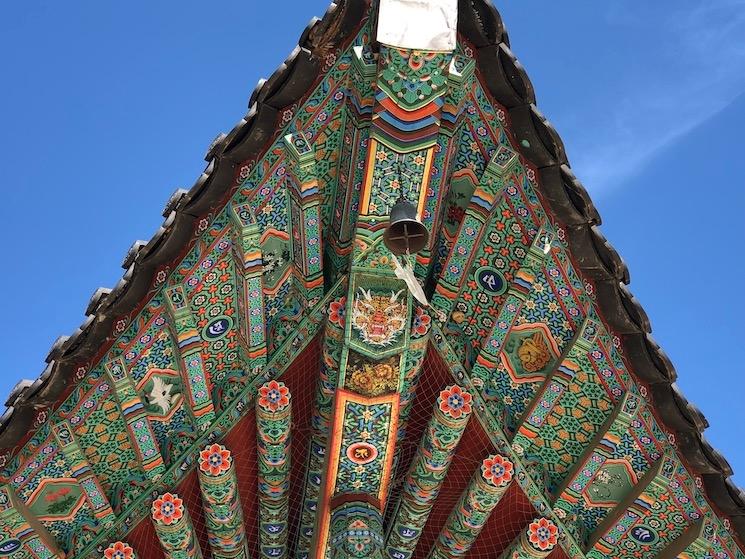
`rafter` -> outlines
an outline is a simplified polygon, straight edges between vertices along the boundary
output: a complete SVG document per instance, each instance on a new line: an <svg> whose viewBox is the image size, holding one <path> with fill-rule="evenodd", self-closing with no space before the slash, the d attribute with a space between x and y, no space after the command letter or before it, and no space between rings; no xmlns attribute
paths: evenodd
<svg viewBox="0 0 745 559"><path fill-rule="evenodd" d="M586 547L588 554L607 556L611 554L623 535L628 534L633 527L650 514L654 503L667 491L675 470L675 464L672 458L665 455L655 463L624 498L621 502L612 509L589 537Z"/></svg>
<svg viewBox="0 0 745 559"><path fill-rule="evenodd" d="M713 544L717 534L716 522L712 518L706 517L696 522L687 528L684 532L657 555L655 559L709 559L716 556L712 550Z"/></svg>
<svg viewBox="0 0 745 559"><path fill-rule="evenodd" d="M386 555L394 559L407 559L412 556L447 473L457 446L470 418L471 406L471 395L457 386L449 386L440 392L434 407L433 413L405 479L401 496L396 508L386 542ZM453 408L451 401L467 403L465 407Z"/></svg>
<svg viewBox="0 0 745 559"><path fill-rule="evenodd" d="M202 559L202 552L196 537L194 529L188 510L184 505L183 501L177 494L166 493L157 497L153 502L151 510L154 528L167 559Z"/></svg>
<svg viewBox="0 0 745 559"><path fill-rule="evenodd" d="M56 440L70 468L72 475L77 481L85 494L95 517L104 529L110 528L117 519L100 482L94 472L78 442L70 425L66 422L53 424L52 429Z"/></svg>
<svg viewBox="0 0 745 559"><path fill-rule="evenodd" d="M65 559L65 554L51 535L41 523L37 521L25 505L17 496L10 485L1 485L0 490L0 531L5 536L3 544L12 543L16 551L22 548L26 550L30 556L36 559Z"/></svg>
<svg viewBox="0 0 745 559"><path fill-rule="evenodd" d="M474 248L481 243L487 229L487 225L493 218L501 195L508 178L514 171L519 162L518 154L505 146L501 146L491 158L467 208L453 247L446 261L432 297L431 303L437 314L439 324L443 325L451 314L454 305L467 282L468 276L467 272L471 269L476 255Z"/></svg>
<svg viewBox="0 0 745 559"><path fill-rule="evenodd" d="M641 403L639 397L628 391L611 413L596 435L588 444L585 451L567 473L562 483L555 492L554 508L563 510L567 515L571 515L575 506L583 492L588 487L595 475L603 466L606 462L614 456L622 435L627 431L640 409Z"/></svg>
<svg viewBox="0 0 745 559"><path fill-rule="evenodd" d="M549 556L553 551L558 543L559 529L557 525L551 520L545 517L537 517L528 526L502 554L500 559L540 559Z"/></svg>
<svg viewBox="0 0 745 559"><path fill-rule="evenodd" d="M452 510L429 555L428 559L454 559L466 555L484 527L491 513L499 502L513 480L514 467L511 461L497 453L484 459L457 503Z"/></svg>
<svg viewBox="0 0 745 559"><path fill-rule="evenodd" d="M120 541L116 541L108 546L104 551L102 559L138 559L137 555L132 546L126 542Z"/></svg>
<svg viewBox="0 0 745 559"><path fill-rule="evenodd" d="M581 326L575 333L572 339L564 348L554 367L548 375L517 423L518 427L512 441L526 449L530 447L540 428L558 403L564 391L568 388L581 366L578 359L591 351L598 329L598 323L595 316L586 316Z"/></svg>
<svg viewBox="0 0 745 559"><path fill-rule="evenodd" d="M212 554L215 559L249 559L243 515L238 488L238 482L231 452L222 445L214 443L206 446L200 453L197 472L200 485L207 533Z"/></svg>
<svg viewBox="0 0 745 559"><path fill-rule="evenodd" d="M261 557L265 559L284 559L288 556L290 465L290 430L292 421L291 406L291 396L288 389L283 383L273 380L264 384L259 390L256 405L258 468L259 524L259 547Z"/></svg>
<svg viewBox="0 0 745 559"><path fill-rule="evenodd" d="M165 472L165 465L158 443L146 414L144 405L136 390L133 380L128 373L123 357L118 357L105 364L105 370L114 387L114 391L129 433L131 442L137 454L146 475L151 482L157 481Z"/></svg>
<svg viewBox="0 0 745 559"><path fill-rule="evenodd" d="M197 327L196 321L192 314L184 289L180 286L175 286L166 290L166 299L172 325L177 342L181 366L180 370L186 395L188 396L189 409L199 432L207 431L215 418L214 405L212 399L210 382L205 370L204 363L201 353L202 345L202 338Z"/></svg>

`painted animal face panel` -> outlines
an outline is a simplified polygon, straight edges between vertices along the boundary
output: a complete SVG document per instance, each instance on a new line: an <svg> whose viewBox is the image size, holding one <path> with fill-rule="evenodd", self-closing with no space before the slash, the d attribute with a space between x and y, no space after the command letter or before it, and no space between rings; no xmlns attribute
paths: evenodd
<svg viewBox="0 0 745 559"><path fill-rule="evenodd" d="M353 312L353 326L360 334L363 341L374 346L389 346L405 328L407 311L405 301L401 301L402 290L388 294L375 294L360 287L354 301Z"/></svg>

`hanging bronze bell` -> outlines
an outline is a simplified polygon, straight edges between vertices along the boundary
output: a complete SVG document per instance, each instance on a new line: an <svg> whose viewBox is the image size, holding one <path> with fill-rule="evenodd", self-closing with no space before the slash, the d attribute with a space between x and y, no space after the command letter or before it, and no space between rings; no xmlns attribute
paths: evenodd
<svg viewBox="0 0 745 559"><path fill-rule="evenodd" d="M417 253L427 245L429 238L429 233L423 223L417 219L415 207L408 201L401 199L391 208L389 224L384 232L383 239L385 244L392 253L396 255L413 254Z"/></svg>

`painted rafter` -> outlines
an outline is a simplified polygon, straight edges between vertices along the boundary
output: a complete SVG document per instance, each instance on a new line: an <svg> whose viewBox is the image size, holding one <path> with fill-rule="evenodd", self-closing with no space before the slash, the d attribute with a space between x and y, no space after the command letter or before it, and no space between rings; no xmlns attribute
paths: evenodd
<svg viewBox="0 0 745 559"><path fill-rule="evenodd" d="M558 542L559 536L559 528L554 522L547 518L543 517L537 517L520 534L507 550L501 555L501 559L541 559L549 556L555 548Z"/></svg>
<svg viewBox="0 0 745 559"><path fill-rule="evenodd" d="M59 547L52 536L41 523L37 521L9 485L1 485L0 490L0 529L5 537L4 541L14 540L16 550L23 549L32 559L65 559L65 554Z"/></svg>
<svg viewBox="0 0 745 559"><path fill-rule="evenodd" d="M155 530L167 559L202 559L202 551L197 541L195 531L188 510L184 505L183 500L176 494L168 492L159 496L153 501L151 513Z"/></svg>
<svg viewBox="0 0 745 559"><path fill-rule="evenodd" d="M265 302L263 275L263 260L261 242L261 232L254 213L249 204L231 205L230 210L234 235L233 246L233 253L237 271L236 275L239 313L238 320L242 339L246 354L244 358L247 370L252 373L257 373L266 365L267 357Z"/></svg>
<svg viewBox="0 0 745 559"><path fill-rule="evenodd" d="M479 468L473 475L469 484L452 510L429 555L429 559L453 559L465 556L483 529L490 515L512 482L514 474L514 464L502 455L496 454L484 459Z"/></svg>
<svg viewBox="0 0 745 559"><path fill-rule="evenodd" d="M291 395L284 383L273 380L266 383L260 388L256 402L257 442L259 480L258 485L259 507L259 546L261 558L269 559L283 559L288 556L289 514L289 501L291 454L290 450L292 417L291 410Z"/></svg>
<svg viewBox="0 0 745 559"><path fill-rule="evenodd" d="M68 422L54 424L52 428L56 440L65 458L70 465L72 475L80 485L93 511L95 517L105 530L114 524L116 517L102 486L97 478L77 440L71 427Z"/></svg>
<svg viewBox="0 0 745 559"><path fill-rule="evenodd" d="M231 452L222 445L214 443L205 447L199 454L198 475L201 492L208 539L214 559L248 559L249 555L247 547L246 534L240 498L238 491L238 482Z"/></svg>
<svg viewBox="0 0 745 559"><path fill-rule="evenodd" d="M471 395L456 385L452 385L440 392L434 407L433 413L405 479L401 495L397 504L386 542L386 555L395 559L407 559L412 556L447 473L457 446L466 427L471 414Z"/></svg>

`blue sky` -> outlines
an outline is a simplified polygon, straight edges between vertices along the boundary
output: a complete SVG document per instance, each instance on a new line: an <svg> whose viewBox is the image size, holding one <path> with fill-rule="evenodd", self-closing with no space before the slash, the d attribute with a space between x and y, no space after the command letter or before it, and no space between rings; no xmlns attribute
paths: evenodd
<svg viewBox="0 0 745 559"><path fill-rule="evenodd" d="M203 154L213 138L240 120L255 84L286 58L310 18L325 11L325 0L270 2L227 0L209 6L196 1L64 2L29 0L0 6L0 57L4 79L0 92L0 154L4 215L0 227L5 244L5 271L0 277L5 319L0 330L0 393L6 394L20 378L37 378L53 340L79 326L87 300L98 286L113 286L122 274L120 262L134 239L149 239L159 226L162 206L176 187L190 187L203 169ZM709 418L708 439L729 458L739 483L745 486L745 451L740 432L745 423L744 318L745 164L741 136L745 114L745 0L681 0L634 4L585 0L558 3L503 0L497 3L509 30L513 48L533 79L539 106L562 134L572 166L592 195L604 219L603 231L630 265L632 289L651 317L655 336L675 363L683 391Z"/></svg>

